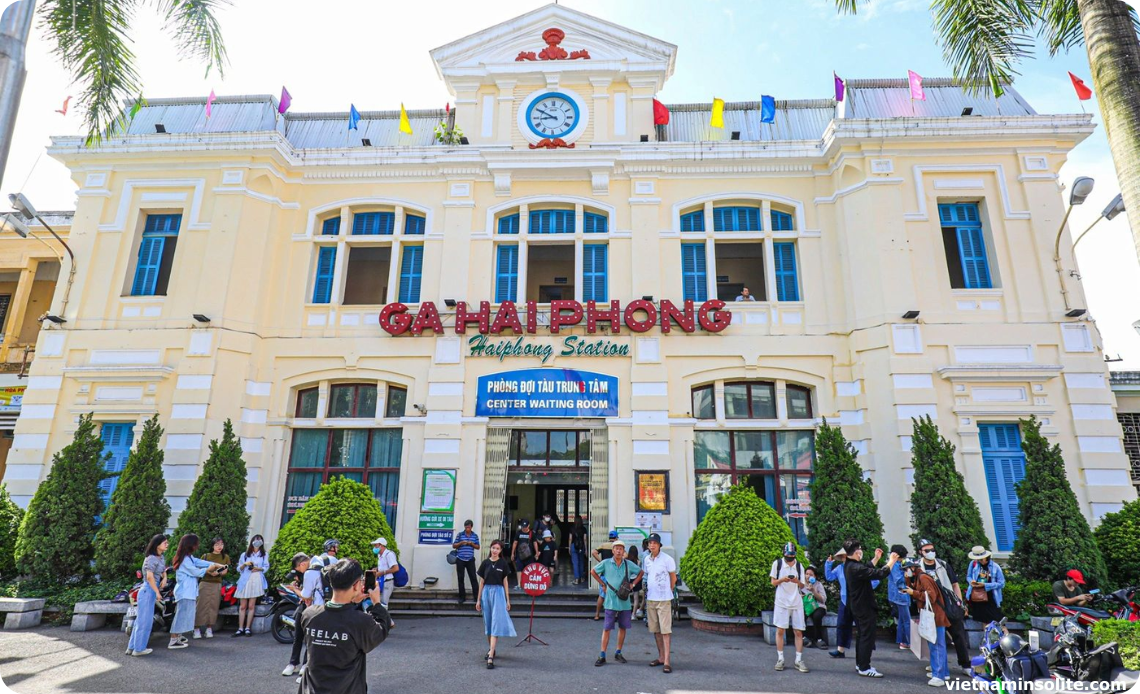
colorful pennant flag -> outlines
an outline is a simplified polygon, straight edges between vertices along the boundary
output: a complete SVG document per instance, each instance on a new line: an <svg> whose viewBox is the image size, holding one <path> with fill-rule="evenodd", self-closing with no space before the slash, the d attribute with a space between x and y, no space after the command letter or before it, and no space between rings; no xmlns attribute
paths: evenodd
<svg viewBox="0 0 1140 694"><path fill-rule="evenodd" d="M774 123L775 119L775 101L774 97L766 95L762 95L761 100L761 123Z"/></svg>
<svg viewBox="0 0 1140 694"><path fill-rule="evenodd" d="M278 114L284 115L291 105L291 96L287 89L283 86L281 92L281 97L279 103Z"/></svg>
<svg viewBox="0 0 1140 694"><path fill-rule="evenodd" d="M59 113L65 116L67 115L70 99L71 101L72 96L67 96L64 101L61 109L54 110L57 113Z"/></svg>
<svg viewBox="0 0 1140 694"><path fill-rule="evenodd" d="M399 127L399 131L408 135L412 135L413 131L404 106L401 102Z"/></svg>
<svg viewBox="0 0 1140 694"><path fill-rule="evenodd" d="M358 130L357 124L362 117L353 104L350 104L350 111L348 129L351 130Z"/></svg>
<svg viewBox="0 0 1140 694"><path fill-rule="evenodd" d="M131 108L129 113L129 117L132 121L137 115L142 107L144 102L142 94L140 94Z"/></svg>
<svg viewBox="0 0 1140 694"><path fill-rule="evenodd" d="M1083 101L1091 99L1092 95L1091 89L1079 78L1069 71L1069 75L1079 100Z"/></svg>
<svg viewBox="0 0 1140 694"><path fill-rule="evenodd" d="M656 99L653 99L652 103L653 105L654 125L668 125L670 120L670 112L666 106Z"/></svg>
<svg viewBox="0 0 1140 694"><path fill-rule="evenodd" d="M723 128L724 126L723 112L725 103L723 99L718 98L714 98L711 111L710 126L716 128Z"/></svg>
<svg viewBox="0 0 1140 694"><path fill-rule="evenodd" d="M925 96L922 84L923 78L915 72L911 70L908 70L908 78L911 100L918 100L925 101Z"/></svg>
<svg viewBox="0 0 1140 694"><path fill-rule="evenodd" d="M212 112L212 105L216 99L215 93L212 89L207 100L205 110L206 117L207 119L211 118Z"/></svg>
<svg viewBox="0 0 1140 694"><path fill-rule="evenodd" d="M833 72L835 95L835 99L838 103L844 101L846 88L845 81Z"/></svg>
<svg viewBox="0 0 1140 694"><path fill-rule="evenodd" d="M991 75L990 80L991 88L994 95L995 99L1000 98L1004 93L1004 89L999 78L995 75ZM1000 114L1000 106L999 104L998 109Z"/></svg>

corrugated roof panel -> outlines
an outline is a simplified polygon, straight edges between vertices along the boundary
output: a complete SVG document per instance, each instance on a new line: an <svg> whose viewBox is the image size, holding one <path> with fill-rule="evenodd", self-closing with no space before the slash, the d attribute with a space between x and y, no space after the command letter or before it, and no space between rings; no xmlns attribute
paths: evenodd
<svg viewBox="0 0 1140 694"><path fill-rule="evenodd" d="M399 132L399 111L362 112L357 130L348 130L348 113L300 114L286 119L286 137L295 148L300 149L352 147L360 146L362 138L369 138L373 147L430 146L434 141L434 127L447 116L443 110L408 111L409 122L413 131L412 136Z"/></svg>
<svg viewBox="0 0 1140 694"><path fill-rule="evenodd" d="M1007 86L1003 95L995 100L989 93L970 94L954 80L942 78L923 79L924 101L911 101L908 81L904 79L851 80L847 83L850 102L845 118L948 117L960 117L964 108L972 107L974 116L1014 116L1037 115L1032 108L1014 88Z"/></svg>
<svg viewBox="0 0 1140 694"><path fill-rule="evenodd" d="M670 122L666 127L666 140L676 142L719 141L730 140L732 131L740 131L742 141L819 140L835 113L834 102L828 99L797 101L776 101L775 123L760 123L760 102L738 102L725 104L723 129L710 127L711 104L690 104L668 105L670 112Z"/></svg>
<svg viewBox="0 0 1140 694"><path fill-rule="evenodd" d="M168 133L223 132L250 132L274 129L275 108L269 96L259 97L220 97L211 105L211 118L207 119L205 113L206 98L184 99L163 99L151 100L142 108L128 126L128 134L154 134L156 123L162 123Z"/></svg>

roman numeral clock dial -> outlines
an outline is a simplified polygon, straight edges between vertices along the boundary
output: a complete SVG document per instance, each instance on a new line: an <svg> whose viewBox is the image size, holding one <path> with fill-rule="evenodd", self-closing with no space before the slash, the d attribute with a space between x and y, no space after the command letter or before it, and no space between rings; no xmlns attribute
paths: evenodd
<svg viewBox="0 0 1140 694"><path fill-rule="evenodd" d="M532 131L543 138L563 138L573 130L577 124L579 117L577 108L573 102L564 96L551 94L535 100L529 107L527 113L527 121Z"/></svg>

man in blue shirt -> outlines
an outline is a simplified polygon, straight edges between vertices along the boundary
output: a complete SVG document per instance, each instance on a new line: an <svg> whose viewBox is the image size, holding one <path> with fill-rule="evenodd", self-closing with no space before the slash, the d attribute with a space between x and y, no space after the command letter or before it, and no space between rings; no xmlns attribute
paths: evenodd
<svg viewBox="0 0 1140 694"><path fill-rule="evenodd" d="M479 538L473 531L473 520L465 520L464 525L464 530L456 534L452 546L457 552L457 559L456 566L459 595L458 604L464 604L466 597L464 578L465 570L471 584L473 594L477 594L478 588L475 563L475 551L480 549ZM474 596L478 599L478 595Z"/></svg>

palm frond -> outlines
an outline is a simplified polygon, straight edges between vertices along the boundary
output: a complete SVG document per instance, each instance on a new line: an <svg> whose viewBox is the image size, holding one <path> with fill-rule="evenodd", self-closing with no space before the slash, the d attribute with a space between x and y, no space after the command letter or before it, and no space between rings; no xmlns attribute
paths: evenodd
<svg viewBox="0 0 1140 694"><path fill-rule="evenodd" d="M995 94L998 85L1010 82L1017 73L1014 67L1021 60L1032 55L1033 41L1030 35L1036 20L1036 3L1029 0L933 0L932 7L935 33L942 47L945 59L951 65L955 77L962 80L967 90L975 93L987 90Z"/></svg>
<svg viewBox="0 0 1140 694"><path fill-rule="evenodd" d="M1081 44L1084 39L1077 0L1038 0L1037 17L1038 33L1045 42L1051 55L1055 55L1059 52Z"/></svg>
<svg viewBox="0 0 1140 694"><path fill-rule="evenodd" d="M231 4L229 0L159 0L159 7L164 16L166 29L172 32L180 50L206 63L208 76L211 69L216 69L222 76L227 58L226 50L221 32L220 24L216 16L216 11Z"/></svg>
<svg viewBox="0 0 1140 694"><path fill-rule="evenodd" d="M835 0L836 7L839 12L843 14L857 14L858 5L866 2L868 0Z"/></svg>
<svg viewBox="0 0 1140 694"><path fill-rule="evenodd" d="M47 0L40 8L41 21L56 44L54 52L82 89L79 100L86 109L87 144L96 143L122 126L125 121L121 102L140 92L140 79L134 65L135 57L128 44L127 30L130 25L135 4L132 0Z"/></svg>

